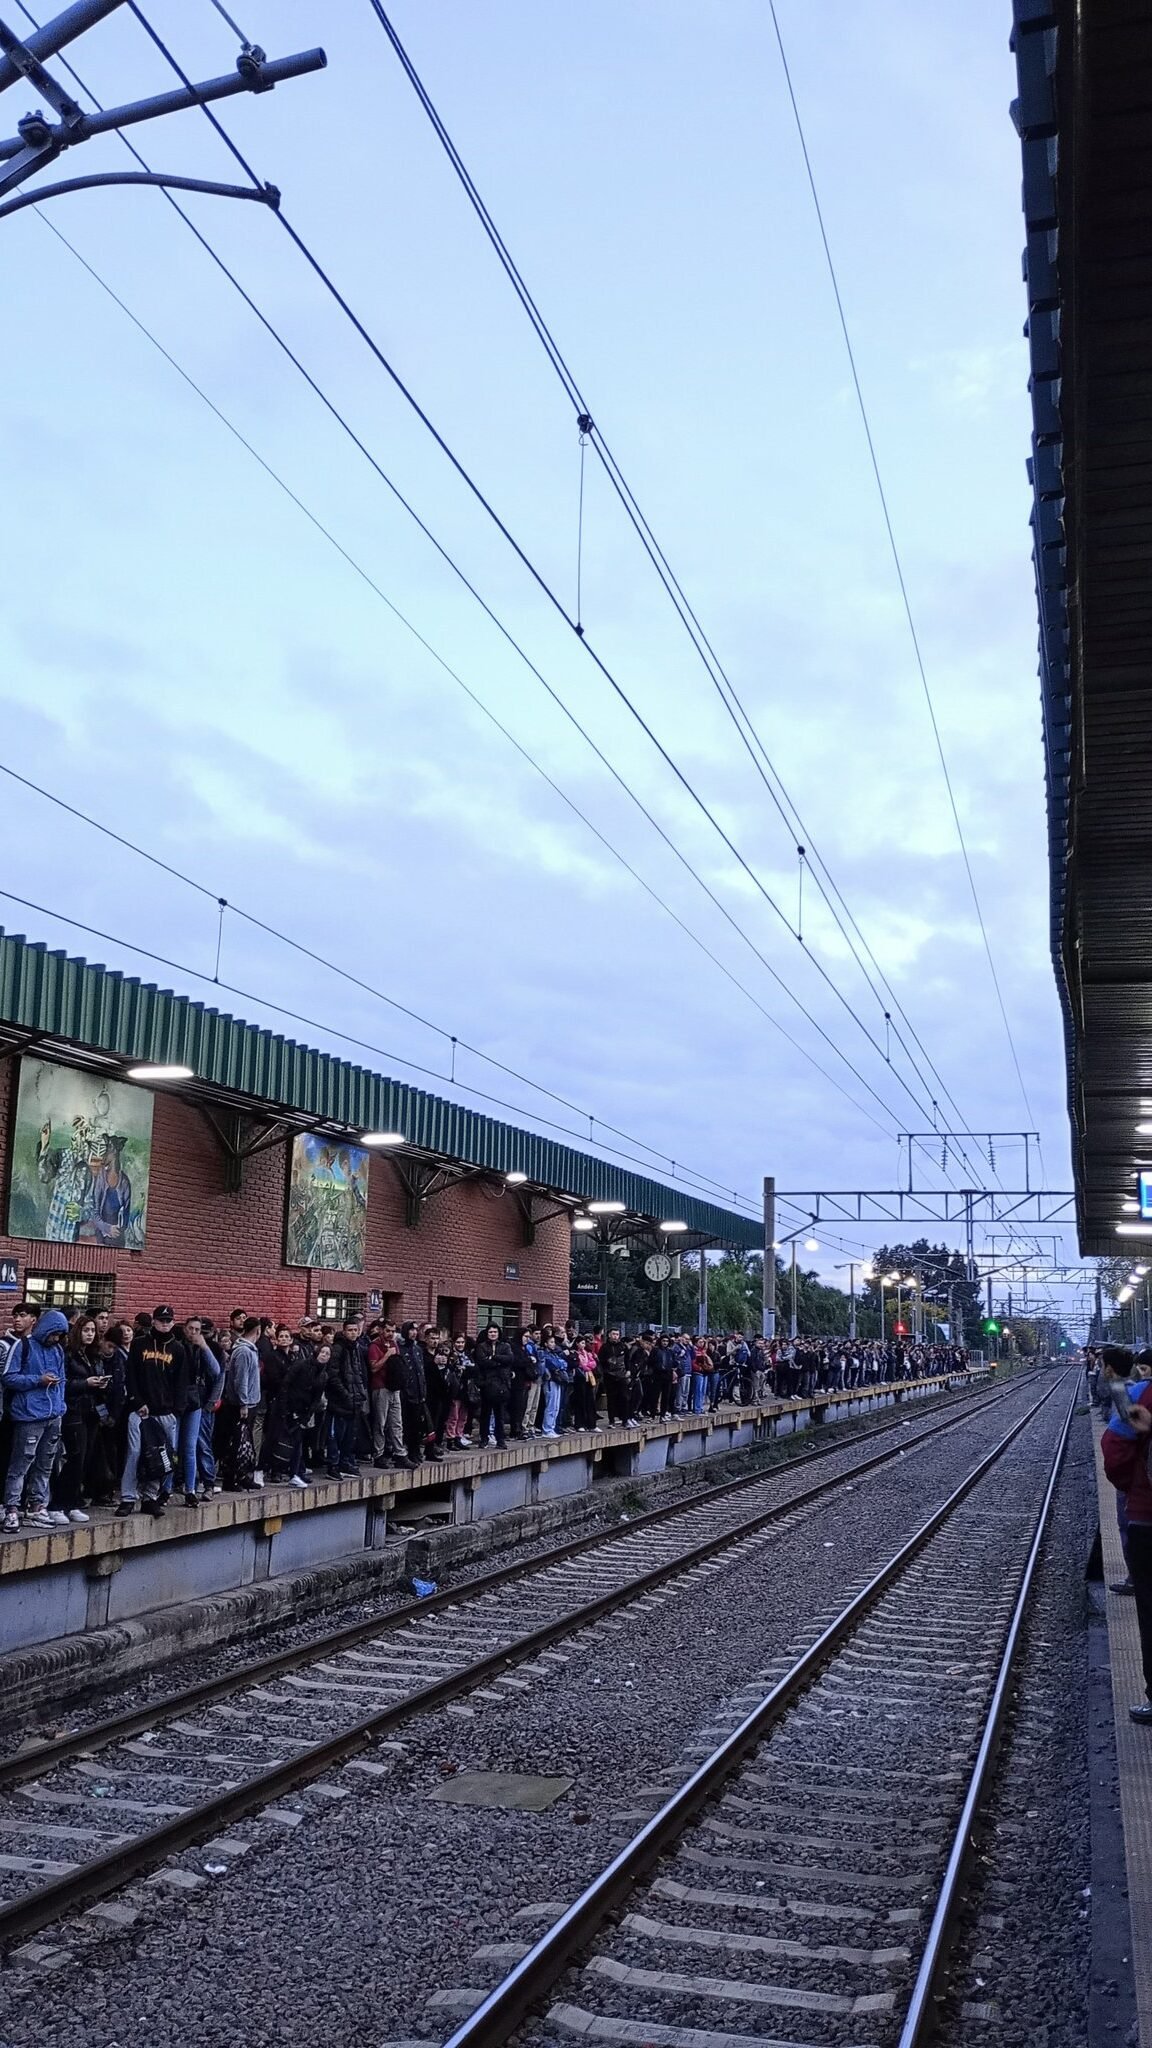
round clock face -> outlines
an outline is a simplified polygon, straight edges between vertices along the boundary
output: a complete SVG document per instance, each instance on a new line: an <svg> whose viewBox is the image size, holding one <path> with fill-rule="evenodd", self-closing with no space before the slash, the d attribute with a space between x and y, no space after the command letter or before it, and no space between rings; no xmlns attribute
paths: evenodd
<svg viewBox="0 0 1152 2048"><path fill-rule="evenodd" d="M672 1270L672 1259L665 1253L655 1253L648 1258L645 1263L645 1274L650 1280L662 1282L670 1277Z"/></svg>

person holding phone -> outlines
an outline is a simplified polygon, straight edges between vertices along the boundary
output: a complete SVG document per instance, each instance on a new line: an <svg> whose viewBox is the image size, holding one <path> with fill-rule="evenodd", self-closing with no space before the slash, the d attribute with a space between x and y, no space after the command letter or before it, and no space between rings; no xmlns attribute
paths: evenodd
<svg viewBox="0 0 1152 2048"><path fill-rule="evenodd" d="M89 1518L84 1509L94 1445L99 1433L97 1406L105 1394L111 1379L100 1359L97 1327L94 1317L81 1316L73 1324L64 1343L65 1410L62 1422L63 1465L58 1471L51 1496L52 1506L64 1511L71 1523L87 1522Z"/></svg>
<svg viewBox="0 0 1152 2048"><path fill-rule="evenodd" d="M9 1353L4 1369L4 1387L11 1397L13 1440L5 1481L3 1531L11 1534L21 1529L20 1502L27 1481L28 1507L25 1526L38 1530L68 1525L67 1513L48 1509L50 1479L60 1446L65 1405L65 1365L62 1347L68 1328L67 1318L58 1310L50 1309L41 1314L30 1333L18 1339Z"/></svg>

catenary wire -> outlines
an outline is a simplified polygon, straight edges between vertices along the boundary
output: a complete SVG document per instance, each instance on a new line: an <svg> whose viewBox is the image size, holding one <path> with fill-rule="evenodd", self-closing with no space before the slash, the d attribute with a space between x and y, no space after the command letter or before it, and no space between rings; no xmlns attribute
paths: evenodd
<svg viewBox="0 0 1152 2048"><path fill-rule="evenodd" d="M309 1030L319 1032L427 1078L446 1084L449 1076L391 1052L342 1028L317 1020L256 992L214 977L189 964L164 955L57 910L0 887L0 898L20 907L179 974L187 976L261 1008ZM584 1133L458 1080L457 1088L483 1102L529 1119L584 1145ZM609 1145L601 1145L600 1149L649 1173L651 1169L634 1154ZM728 1196L758 1214L760 1209L751 1197L729 1189ZM695 1197L715 1201L715 1195ZM684 1192L693 1193L690 1182Z"/></svg>
<svg viewBox="0 0 1152 2048"><path fill-rule="evenodd" d="M774 0L769 0L769 9L841 329L898 586L960 848L993 985L1029 1123L1035 1122L994 958L960 816L887 497L816 180Z"/></svg>
<svg viewBox="0 0 1152 2048"><path fill-rule="evenodd" d="M169 192L165 197L207 253L365 459L444 560L614 780L725 919L820 1036L887 1116L899 1123L895 1112L815 1018L664 829L583 725L407 499L203 233ZM790 1039L826 1079L827 1072L807 1049ZM139 163L146 161L125 136L121 138ZM95 99L71 65L65 66L76 82ZM170 59L178 76L186 76L174 59ZM28 19L35 19L19 0Z"/></svg>
<svg viewBox="0 0 1152 2048"><path fill-rule="evenodd" d="M576 633L576 621L431 419L322 264L279 207L274 217L466 486L504 538L553 609L574 634L612 690L770 908L794 938L795 928L682 768L662 742L584 633ZM135 0L128 0L129 9L186 89L195 91L189 76ZM807 956L836 999L881 1059L885 1052L822 963L811 952ZM211 106L200 102L200 110L258 191L266 188ZM783 978L769 969L810 1023L876 1099L881 1099L823 1027L815 1020ZM930 1114L902 1074L887 1062L890 1072L921 1113ZM468 581L432 535L428 535L462 580ZM291 354L273 327L264 321L286 352ZM483 605L471 583L467 586Z"/></svg>
<svg viewBox="0 0 1152 2048"><path fill-rule="evenodd" d="M832 1076L753 994L617 848L395 604L368 573L90 263L49 218L39 216L50 231L333 548L579 820L646 893L762 1015L855 1108L884 1131L884 1126ZM427 1019L384 992L374 988L230 900L222 899L216 891L37 782L0 760L0 771L22 786L205 897L345 979L518 1080L580 1114L587 1114L573 1103ZM591 1120L676 1168L672 1156L597 1117ZM696 1172L694 1177L703 1183L712 1177ZM712 1185L725 1192L725 1185L717 1180Z"/></svg>
<svg viewBox="0 0 1152 2048"><path fill-rule="evenodd" d="M791 836L805 843L814 862L813 879L872 994L883 1009L885 997L897 1008L946 1100L964 1126L962 1112L882 968L812 838L736 688L715 651L593 415L585 397L401 39L380 0L368 1L486 234L574 410L581 427L581 484L585 440L590 438L617 495L778 812ZM898 1029L895 1035L921 1084L932 1092L914 1054ZM876 988L856 944L862 945L881 986Z"/></svg>

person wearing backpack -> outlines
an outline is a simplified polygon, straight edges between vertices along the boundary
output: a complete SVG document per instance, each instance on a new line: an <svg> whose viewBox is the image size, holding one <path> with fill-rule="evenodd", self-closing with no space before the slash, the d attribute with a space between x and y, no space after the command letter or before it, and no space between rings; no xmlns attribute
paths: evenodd
<svg viewBox="0 0 1152 2048"><path fill-rule="evenodd" d="M127 1358L126 1381L128 1415L126 1456L121 1479L121 1498L116 1511L123 1514L135 1512L139 1482L140 1504L145 1512L157 1517L165 1513L178 1455L181 1421L187 1409L191 1364L188 1348L175 1331L175 1311L163 1303L153 1310L149 1328L134 1339Z"/></svg>
<svg viewBox="0 0 1152 2048"><path fill-rule="evenodd" d="M3 1385L10 1396L13 1435L5 1482L3 1531L10 1534L20 1530L20 1501L27 1481L28 1506L27 1525L36 1530L68 1525L68 1514L48 1509L50 1477L60 1448L65 1401L65 1363L62 1346L69 1326L61 1311L50 1309L40 1315L30 1333L17 1339L6 1360Z"/></svg>
<svg viewBox="0 0 1152 2048"><path fill-rule="evenodd" d="M1112 1346L1105 1348L1100 1373L1101 1386L1106 1385L1113 1412L1100 1440L1105 1475L1123 1498L1127 1531L1127 1561L1139 1631L1146 1698L1142 1704L1129 1708L1129 1720L1152 1727L1152 1476L1149 1471L1149 1452L1152 1441L1152 1381L1135 1384L1125 1378L1131 1355Z"/></svg>

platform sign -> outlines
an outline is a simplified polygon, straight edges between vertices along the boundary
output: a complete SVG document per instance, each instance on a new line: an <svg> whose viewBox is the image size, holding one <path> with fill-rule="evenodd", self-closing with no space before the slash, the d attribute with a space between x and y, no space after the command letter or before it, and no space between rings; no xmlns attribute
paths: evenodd
<svg viewBox="0 0 1152 2048"><path fill-rule="evenodd" d="M1146 1220L1152 1220L1152 1170L1142 1170L1139 1174L1138 1183L1140 1216Z"/></svg>
<svg viewBox="0 0 1152 2048"><path fill-rule="evenodd" d="M15 1258L0 1258L0 1292L12 1292L17 1291L19 1283L19 1264Z"/></svg>

